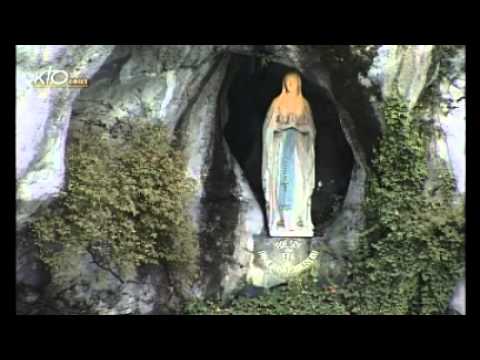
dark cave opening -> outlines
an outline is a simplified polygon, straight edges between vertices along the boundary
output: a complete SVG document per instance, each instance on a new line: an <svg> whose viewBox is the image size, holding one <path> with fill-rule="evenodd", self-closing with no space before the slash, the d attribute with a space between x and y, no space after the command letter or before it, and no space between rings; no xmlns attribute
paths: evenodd
<svg viewBox="0 0 480 360"><path fill-rule="evenodd" d="M239 163L265 215L265 202L261 182L262 130L266 114L273 99L280 93L282 81L285 74L293 69L278 63L263 63L260 59L250 56L234 55L231 60L232 77L227 96L228 110L228 120L224 128L224 135L232 153ZM354 162L353 153L345 137L338 118L336 107L329 99L322 88L310 81L302 75L302 89L304 97L309 101L312 111L317 133L315 145L315 179L316 187L312 197L312 218L315 228L315 236L323 233L323 226L329 221L336 210L340 208L347 191Z"/></svg>

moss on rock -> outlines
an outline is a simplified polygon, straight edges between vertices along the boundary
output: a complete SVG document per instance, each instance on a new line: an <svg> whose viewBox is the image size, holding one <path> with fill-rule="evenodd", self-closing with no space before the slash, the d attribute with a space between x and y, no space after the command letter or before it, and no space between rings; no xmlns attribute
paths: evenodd
<svg viewBox="0 0 480 360"><path fill-rule="evenodd" d="M33 225L42 260L50 266L57 279L67 276L79 266L85 256L120 279L127 277L140 265L162 263L179 272L186 273L193 279L197 272L198 242L186 209L186 203L193 191L194 183L185 177L185 161L181 153L169 145L164 128L142 121L138 121L124 136L123 141L111 142L106 134L85 130L73 136L68 153L68 186L57 201L48 208Z"/></svg>

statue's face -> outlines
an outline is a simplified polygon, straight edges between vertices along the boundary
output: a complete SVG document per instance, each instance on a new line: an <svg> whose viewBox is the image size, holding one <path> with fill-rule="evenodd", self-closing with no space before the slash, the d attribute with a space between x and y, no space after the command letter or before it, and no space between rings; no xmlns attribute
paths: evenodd
<svg viewBox="0 0 480 360"><path fill-rule="evenodd" d="M288 91L289 92L296 93L298 89L298 80L293 76L289 76L286 80L286 87Z"/></svg>

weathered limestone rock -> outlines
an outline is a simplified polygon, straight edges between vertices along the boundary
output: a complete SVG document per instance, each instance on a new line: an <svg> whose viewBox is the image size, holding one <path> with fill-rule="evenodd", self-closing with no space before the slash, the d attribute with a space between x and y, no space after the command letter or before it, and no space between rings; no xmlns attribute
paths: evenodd
<svg viewBox="0 0 480 360"><path fill-rule="evenodd" d="M364 216L362 207L365 196L365 189L366 173L357 163L354 167L347 194L340 214L333 223L328 232L329 244L339 256L343 253L354 251L359 234L364 225Z"/></svg>
<svg viewBox="0 0 480 360"><path fill-rule="evenodd" d="M165 269L160 266L145 266L132 272L126 276L120 277L116 271L102 265L88 253L82 253L77 255L73 254L70 258L71 264L69 271L53 272L53 285L47 288L48 299L55 299L52 304L59 312L68 313L86 312L105 315L126 314L146 314L172 311L177 298L170 285Z"/></svg>
<svg viewBox="0 0 480 360"><path fill-rule="evenodd" d="M34 88L32 83L41 73L49 68L64 70L74 77L82 76L88 78L95 73L112 50L113 46L49 45L17 46L17 70L16 85L17 91L16 114L16 160L17 196L17 228L21 228L42 202L48 201L58 193L63 185L65 168L64 163L65 144L72 104L80 90L72 88L46 88L42 89Z"/></svg>
<svg viewBox="0 0 480 360"><path fill-rule="evenodd" d="M204 184L208 171L211 166L212 156L216 126L217 97L224 77L227 63L223 59L212 67L208 73L204 75L204 85L199 91L201 92L181 119L177 127L181 135L180 141L184 149L185 156L188 160L188 175L197 180L198 186L198 190L192 205L192 215L195 223L199 222L200 200L204 194Z"/></svg>
<svg viewBox="0 0 480 360"><path fill-rule="evenodd" d="M17 222L16 273L17 288L30 294L29 298L34 302L50 280L50 275L43 264L38 259L38 252L31 240L24 231L24 226L42 203L47 203L56 196L63 186L65 169L64 161L65 145L72 104L80 90L72 88L33 88L33 82L41 73L50 69L67 71L71 77L89 77L96 72L113 48L109 46L22 45L17 47L16 86L17 90L16 107L16 149L17 209L16 218Z"/></svg>
<svg viewBox="0 0 480 360"><path fill-rule="evenodd" d="M451 313L459 315L466 315L466 302L465 298L466 294L465 285L465 279L461 279L458 283L454 290L449 306L449 309Z"/></svg>
<svg viewBox="0 0 480 360"><path fill-rule="evenodd" d="M236 191L238 199L240 203L238 214L238 223L234 231L233 236L237 239L234 243L234 250L232 256L233 261L226 263L223 271L225 275L222 281L223 296L226 297L242 287L247 279L248 275L247 273L251 268L254 257L254 247L255 239L264 229L263 214L260 207L251 190L240 167L235 159L230 154L230 161L232 162L235 175L237 182L237 187ZM224 145L228 152L228 145L224 144Z"/></svg>
<svg viewBox="0 0 480 360"><path fill-rule="evenodd" d="M100 122L109 127L114 125L117 118L134 117L147 118L154 122L166 124L172 131L188 107L192 105L195 99L199 94L217 53L213 46L183 46L164 45L160 46L117 46L110 57L92 81L92 86L81 94L74 109L79 121L101 114Z"/></svg>
<svg viewBox="0 0 480 360"><path fill-rule="evenodd" d="M440 85L441 99L439 108L435 113L435 119L437 123L443 131L443 135L437 139L438 156L445 161L450 171L454 176L456 181L456 189L458 193L458 206L462 206L464 200L466 180L465 176L466 172L465 144L466 126L466 97L465 88L466 84L465 71L465 48L463 47L457 51L454 57L450 59L449 63L447 76ZM457 313L465 315L465 279L460 279L454 291L450 304L450 309L452 309Z"/></svg>
<svg viewBox="0 0 480 360"><path fill-rule="evenodd" d="M442 158L448 158L449 167L455 177L457 186L457 192L465 194L465 175L466 171L465 148L466 120L466 105L465 88L466 84L465 71L465 49L458 51L455 57L451 59L450 72L448 78L443 81L440 87L441 95L441 106L438 112L438 119L441 127L444 132L447 154Z"/></svg>
<svg viewBox="0 0 480 360"><path fill-rule="evenodd" d="M368 74L369 80L381 88L383 97L386 98L394 93L394 91L398 91L399 95L404 98L410 109L413 109L421 93L430 79L426 78L432 61L432 55L433 45L385 45L380 47Z"/></svg>

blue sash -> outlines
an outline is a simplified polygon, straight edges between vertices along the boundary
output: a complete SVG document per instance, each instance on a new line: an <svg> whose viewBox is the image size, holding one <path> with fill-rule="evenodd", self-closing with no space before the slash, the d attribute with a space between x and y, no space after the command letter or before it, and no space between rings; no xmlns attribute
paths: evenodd
<svg viewBox="0 0 480 360"><path fill-rule="evenodd" d="M290 210L293 208L295 177L295 168L294 155L297 132L294 128L290 128L286 130L280 162L280 176L279 199L279 207L283 210Z"/></svg>

